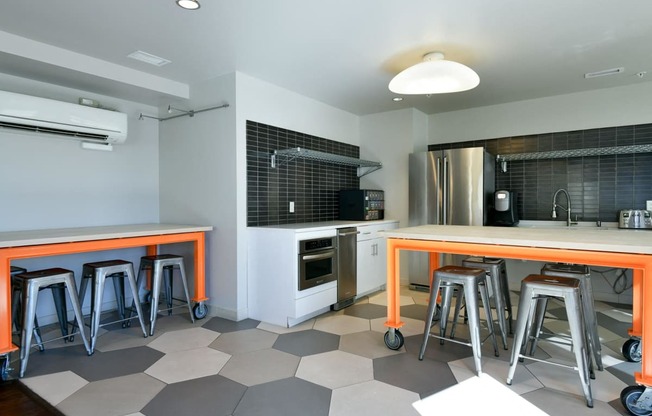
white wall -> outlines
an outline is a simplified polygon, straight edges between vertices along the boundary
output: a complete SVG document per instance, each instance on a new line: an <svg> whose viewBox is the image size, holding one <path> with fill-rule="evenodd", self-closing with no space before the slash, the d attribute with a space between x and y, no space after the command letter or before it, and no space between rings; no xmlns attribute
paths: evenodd
<svg viewBox="0 0 652 416"><path fill-rule="evenodd" d="M236 227L238 214L237 199L235 116L235 76L232 74L190 86L192 100L184 104L182 108L198 110L229 103L229 108L218 109L200 113L192 117L180 117L160 123L160 205L162 222L183 223L214 226L214 231L206 233L206 293L211 314L235 320L243 317L239 310L243 308L238 304L237 243L240 237ZM166 247L166 251L187 255L186 268L192 273L192 248L190 244Z"/></svg>
<svg viewBox="0 0 652 416"><path fill-rule="evenodd" d="M429 144L445 143L533 134L589 129L595 128L650 123L652 118L652 81L640 84L537 99L436 114L429 116Z"/></svg>
<svg viewBox="0 0 652 416"><path fill-rule="evenodd" d="M159 222L158 197L158 125L137 121L139 112L151 113L157 110L149 106L1 74L0 81L4 90L77 103L78 97L88 97L100 101L102 105L128 114L128 137L126 143L114 146L114 152L105 152L82 150L78 141L14 133L0 128L0 152L2 159L0 166L0 192L2 196L0 207L0 231L74 227ZM84 262L113 258L123 258L137 263L144 250L135 249L79 255L22 260L12 263L32 270L53 267L62 267L74 270L79 277ZM39 298L39 317L42 324L54 321L51 296L47 295ZM111 289L105 299L108 303L114 299ZM87 300L85 310L90 306Z"/></svg>

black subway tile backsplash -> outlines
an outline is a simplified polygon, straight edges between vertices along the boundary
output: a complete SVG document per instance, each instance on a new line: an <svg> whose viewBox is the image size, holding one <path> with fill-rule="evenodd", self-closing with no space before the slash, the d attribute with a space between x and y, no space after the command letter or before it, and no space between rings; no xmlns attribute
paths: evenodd
<svg viewBox="0 0 652 416"><path fill-rule="evenodd" d="M556 159L516 161L508 162L507 173L501 172L498 165L496 171L496 189L506 189L518 193L517 204L520 218L526 220L551 220L552 196L557 189L566 188L571 195L573 219L588 221L617 221L618 211L622 209L645 209L646 200L652 200L652 153L612 155ZM434 150L476 146L483 146L493 155L600 147L652 144L652 124L637 125L548 133L543 134L431 145L427 149Z"/></svg>
<svg viewBox="0 0 652 416"><path fill-rule="evenodd" d="M276 168L271 168L270 159L274 150L300 147L307 149L350 157L359 158L359 147L302 133L263 124L247 120L247 220L248 226L259 226L336 220L338 215L338 203L337 192L341 189L359 189L359 181L356 168L329 163L297 159L279 163ZM294 201L294 213L289 212L289 202Z"/></svg>

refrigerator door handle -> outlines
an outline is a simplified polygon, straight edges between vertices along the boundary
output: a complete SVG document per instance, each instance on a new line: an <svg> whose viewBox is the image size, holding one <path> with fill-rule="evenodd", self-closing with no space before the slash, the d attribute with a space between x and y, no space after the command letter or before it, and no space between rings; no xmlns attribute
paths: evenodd
<svg viewBox="0 0 652 416"><path fill-rule="evenodd" d="M448 182L449 178L448 169L448 157L444 155L443 160L443 175L442 179L443 189L443 195L442 202L443 210L442 208L443 214L443 219L442 224L447 225L448 223L448 215L449 197Z"/></svg>
<svg viewBox="0 0 652 416"><path fill-rule="evenodd" d="M435 206L436 206L436 224L440 225L443 224L442 210L443 206L442 197L443 199L442 188L442 173L441 158L437 157L436 167L436 171L437 199Z"/></svg>

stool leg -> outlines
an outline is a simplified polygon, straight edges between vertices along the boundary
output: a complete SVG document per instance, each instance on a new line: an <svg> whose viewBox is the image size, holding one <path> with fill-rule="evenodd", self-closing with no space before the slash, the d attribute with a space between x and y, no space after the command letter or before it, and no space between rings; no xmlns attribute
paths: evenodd
<svg viewBox="0 0 652 416"><path fill-rule="evenodd" d="M105 271L100 271L95 273L92 279L92 295L91 314L90 337L90 350L89 355L93 353L96 345L97 339L101 318L101 313L103 297L103 293L106 276Z"/></svg>
<svg viewBox="0 0 652 416"><path fill-rule="evenodd" d="M149 335L153 336L155 328L156 321L158 310L158 305L159 297L161 286L162 274L163 270L158 262L154 262L152 273L152 290L151 294L152 302L151 300L150 321L150 330Z"/></svg>
<svg viewBox="0 0 652 416"><path fill-rule="evenodd" d="M490 335L494 349L495 355L497 358L499 355L499 351L495 334L495 328L494 324L491 310L491 306L489 302L489 296L487 287L486 283L485 285L479 284L480 294L487 317L487 323L490 333ZM479 332L479 320L478 322L478 329ZM479 333L478 331L478 337ZM507 349L507 347L504 348Z"/></svg>
<svg viewBox="0 0 652 416"><path fill-rule="evenodd" d="M506 383L511 386L516 369L522 345L524 341L527 323L529 316L532 312L534 305L532 305L532 290L527 287L526 289L522 283L521 289L516 326L509 368Z"/></svg>
<svg viewBox="0 0 652 416"><path fill-rule="evenodd" d="M500 280L504 302L505 309L507 313L507 317L509 326L509 333L513 335L513 324L512 307L509 289L509 287L505 264L501 263L499 272L500 276Z"/></svg>
<svg viewBox="0 0 652 416"><path fill-rule="evenodd" d="M530 346L528 355L533 357L536 350L543 325L547 309L548 300L549 298L544 296L544 297L539 298L536 304L536 310L532 324L531 332L528 331L530 339L526 340L526 344L530 341Z"/></svg>
<svg viewBox="0 0 652 416"><path fill-rule="evenodd" d="M20 332L22 327L21 320L20 312L21 308L21 291L13 286L12 289L12 321L15 327L16 331Z"/></svg>
<svg viewBox="0 0 652 416"><path fill-rule="evenodd" d="M456 331L457 321L459 318L460 311L462 307L462 304L464 300L463 291L461 287L457 287L455 291L456 301L453 318L451 326L450 338L453 339ZM467 312L465 308L465 318ZM466 317L465 320L466 323Z"/></svg>
<svg viewBox="0 0 652 416"><path fill-rule="evenodd" d="M588 336L588 340L597 367L599 371L603 371L603 365L602 361L600 337L598 331L597 317L594 305L593 291L592 286L591 279L587 277L581 280L582 292L581 296L585 322L586 322L586 331Z"/></svg>
<svg viewBox="0 0 652 416"><path fill-rule="evenodd" d="M80 287L78 293L78 297L82 311L83 311L83 304L85 299L85 295L87 290L88 281L92 278L92 274L89 275L86 268L83 269L82 277L80 283ZM71 326L71 334L78 330L76 319ZM91 296L91 306L90 311L92 312L93 307L92 302L93 304L92 295Z"/></svg>
<svg viewBox="0 0 652 416"><path fill-rule="evenodd" d="M187 305L191 320L192 323L194 323L194 315L192 311L191 300L189 294L188 285L183 260L181 260L180 265L180 272L186 299Z"/></svg>
<svg viewBox="0 0 652 416"><path fill-rule="evenodd" d="M124 273L118 273L110 276L112 279L119 317L122 322L122 327L125 328L126 326L125 316L124 283Z"/></svg>
<svg viewBox="0 0 652 416"><path fill-rule="evenodd" d="M489 273L489 277L488 282L490 281L492 286L495 306L504 349L507 350L507 323L505 317L505 308L504 293L502 289L502 286L499 275L495 273Z"/></svg>
<svg viewBox="0 0 652 416"><path fill-rule="evenodd" d="M440 345L444 345L444 340L449 317L450 313L451 300L455 285L448 284L440 285L441 289L441 305L440 328Z"/></svg>
<svg viewBox="0 0 652 416"><path fill-rule="evenodd" d="M37 316L35 314L34 319L34 325L33 336L37 344L38 348L41 352L45 350L42 339L41 331L40 330L40 326L38 322Z"/></svg>
<svg viewBox="0 0 652 416"><path fill-rule="evenodd" d="M430 298L427 312L423 338L419 354L419 360L423 360L433 320L433 316L436 308L437 302L437 296L439 289L440 283L440 279L435 276L431 289L430 294ZM440 324L443 319L448 319L444 317L440 311Z"/></svg>
<svg viewBox="0 0 652 416"><path fill-rule="evenodd" d="M568 296L565 300L566 308L571 335L573 342L573 348L575 355L582 387L587 403L587 407L593 407L592 395L590 386L588 361L590 358L587 350L587 346L585 340L586 333L584 329L584 325L579 294L576 296Z"/></svg>
<svg viewBox="0 0 652 416"><path fill-rule="evenodd" d="M143 313L141 305L139 298L139 287L134 276L133 267L129 267L127 273L126 273L130 288L131 288L133 300L132 307L136 309L139 321L144 337L147 337L147 333L143 317ZM131 318L131 311L130 316Z"/></svg>
<svg viewBox="0 0 652 416"><path fill-rule="evenodd" d="M83 316L81 310L81 306L77 294L77 290L73 274L69 273L65 278L65 285L69 295L77 324L80 329L80 335L87 351L89 356L92 354L92 350L90 348L88 340L83 329Z"/></svg>
<svg viewBox="0 0 652 416"><path fill-rule="evenodd" d="M470 284L464 284L464 294L466 305L466 311L469 317L469 325L471 344L476 371L478 376L482 374L481 367L481 345L482 343L480 334L478 294L478 288Z"/></svg>
<svg viewBox="0 0 652 416"><path fill-rule="evenodd" d="M169 317L172 313L172 311L173 301L172 303L173 285L172 283L173 279L173 274L174 266L163 266L163 274L165 294L167 305L167 312Z"/></svg>
<svg viewBox="0 0 652 416"><path fill-rule="evenodd" d="M31 344L32 335L34 330L34 321L39 288L37 284L27 284L23 285L22 302L24 306L23 309L23 318L21 335L20 356L20 377L22 378L26 370L29 357L29 352Z"/></svg>
<svg viewBox="0 0 652 416"><path fill-rule="evenodd" d="M52 295L61 330L61 333L64 338L64 342L68 342L68 329L67 308L65 294L65 289L62 284L55 284L51 286Z"/></svg>

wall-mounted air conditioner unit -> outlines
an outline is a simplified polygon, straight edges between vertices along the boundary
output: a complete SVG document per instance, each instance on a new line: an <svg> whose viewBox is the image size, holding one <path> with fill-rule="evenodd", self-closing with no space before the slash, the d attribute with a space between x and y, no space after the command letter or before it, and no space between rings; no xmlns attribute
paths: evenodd
<svg viewBox="0 0 652 416"><path fill-rule="evenodd" d="M123 113L32 96L0 91L0 127L27 132L46 134L53 137L70 138L89 143L109 145L123 143L127 136L127 116Z"/></svg>

